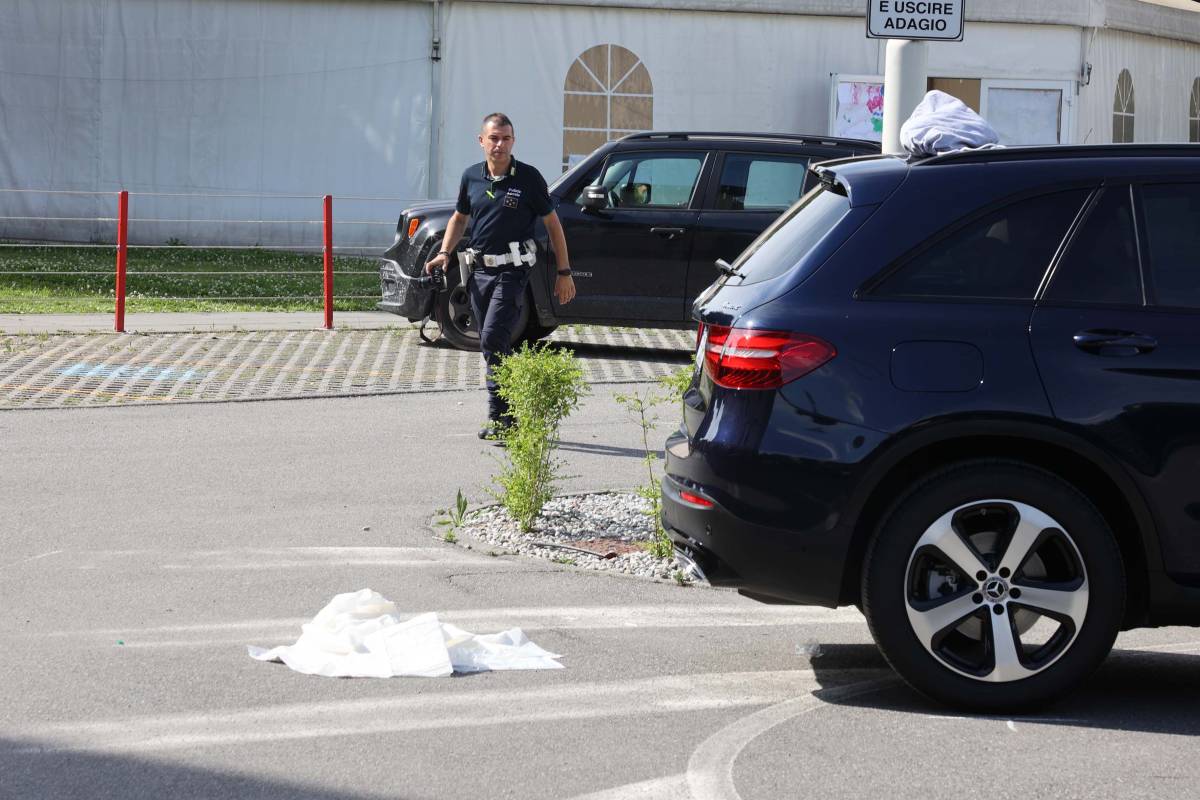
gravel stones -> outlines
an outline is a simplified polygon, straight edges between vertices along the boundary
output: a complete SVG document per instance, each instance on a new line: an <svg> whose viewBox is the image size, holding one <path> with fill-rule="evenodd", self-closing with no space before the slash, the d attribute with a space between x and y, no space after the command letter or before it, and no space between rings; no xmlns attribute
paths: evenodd
<svg viewBox="0 0 1200 800"><path fill-rule="evenodd" d="M508 553L544 558L588 569L605 570L658 579L681 580L682 576L673 558L656 558L644 547L654 540L654 521L650 513L650 502L635 494L627 492L603 492L555 497L548 502L529 533L524 533L501 505L488 506L468 512L455 532L458 537L466 536Z"/></svg>

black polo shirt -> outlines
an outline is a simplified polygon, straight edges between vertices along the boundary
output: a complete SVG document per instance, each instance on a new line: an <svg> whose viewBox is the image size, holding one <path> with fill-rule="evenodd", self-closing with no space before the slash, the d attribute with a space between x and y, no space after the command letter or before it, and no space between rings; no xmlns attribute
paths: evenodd
<svg viewBox="0 0 1200 800"><path fill-rule="evenodd" d="M494 181L488 174L486 161L470 166L464 173L461 180L456 209L459 213L470 216L471 228L469 246L486 254L500 254L509 252L509 242L533 239L536 220L550 213L554 209L545 181L537 169L513 158L507 174Z"/></svg>

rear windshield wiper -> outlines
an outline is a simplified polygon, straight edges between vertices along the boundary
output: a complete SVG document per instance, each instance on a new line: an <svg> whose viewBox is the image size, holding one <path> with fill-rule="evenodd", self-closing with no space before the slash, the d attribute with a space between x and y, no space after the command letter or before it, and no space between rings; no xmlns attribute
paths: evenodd
<svg viewBox="0 0 1200 800"><path fill-rule="evenodd" d="M720 272L727 275L741 277L742 275L739 270L731 265L723 259L717 258L714 263Z"/></svg>

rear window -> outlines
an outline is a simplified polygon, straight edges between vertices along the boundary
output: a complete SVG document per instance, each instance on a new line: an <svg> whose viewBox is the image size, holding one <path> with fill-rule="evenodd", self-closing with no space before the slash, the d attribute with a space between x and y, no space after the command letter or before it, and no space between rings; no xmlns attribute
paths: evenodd
<svg viewBox="0 0 1200 800"><path fill-rule="evenodd" d="M789 271L833 229L851 210L848 197L819 187L803 197L769 226L738 258L734 265L743 276L742 284L751 284L775 278Z"/></svg>
<svg viewBox="0 0 1200 800"><path fill-rule="evenodd" d="M1088 190L1078 189L1023 199L963 224L935 241L882 280L870 293L880 297L1008 299L1032 299L1060 243L1088 195Z"/></svg>
<svg viewBox="0 0 1200 800"><path fill-rule="evenodd" d="M1200 309L1200 184L1161 184L1144 186L1143 193L1151 271L1156 301L1158 305Z"/></svg>

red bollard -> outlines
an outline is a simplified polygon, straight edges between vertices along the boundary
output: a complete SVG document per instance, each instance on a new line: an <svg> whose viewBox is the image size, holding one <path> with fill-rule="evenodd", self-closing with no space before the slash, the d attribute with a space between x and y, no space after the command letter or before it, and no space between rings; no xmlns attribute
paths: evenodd
<svg viewBox="0 0 1200 800"><path fill-rule="evenodd" d="M115 297L116 301L115 312L115 331L120 332L125 332L125 308L128 218L128 208L129 192L123 189L119 194L119 202L117 236L116 271Z"/></svg>
<svg viewBox="0 0 1200 800"><path fill-rule="evenodd" d="M324 329L333 329L333 235L332 196L327 195L323 197L324 213L324 282Z"/></svg>

